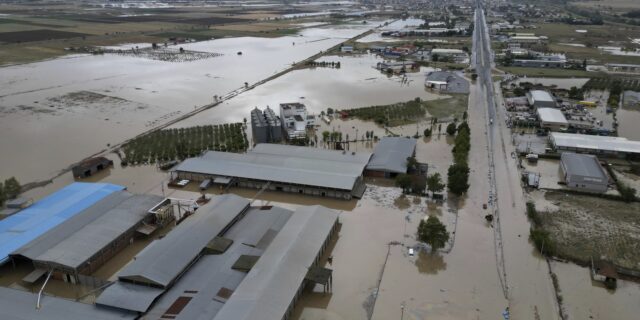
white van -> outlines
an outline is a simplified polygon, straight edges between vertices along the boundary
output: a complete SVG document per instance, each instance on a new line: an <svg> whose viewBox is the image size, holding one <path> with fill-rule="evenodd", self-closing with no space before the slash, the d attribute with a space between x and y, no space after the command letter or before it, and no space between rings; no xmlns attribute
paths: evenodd
<svg viewBox="0 0 640 320"><path fill-rule="evenodd" d="M409 248L408 252L409 254L409 256L414 256L414 250L413 248Z"/></svg>

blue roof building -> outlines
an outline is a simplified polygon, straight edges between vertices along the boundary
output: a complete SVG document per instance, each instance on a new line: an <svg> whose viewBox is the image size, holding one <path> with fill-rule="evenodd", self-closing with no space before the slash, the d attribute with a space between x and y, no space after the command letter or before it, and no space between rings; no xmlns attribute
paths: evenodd
<svg viewBox="0 0 640 320"><path fill-rule="evenodd" d="M8 261L9 254L64 222L112 193L124 190L124 186L102 183L73 183L48 196L29 207L5 219L0 221L0 265Z"/></svg>

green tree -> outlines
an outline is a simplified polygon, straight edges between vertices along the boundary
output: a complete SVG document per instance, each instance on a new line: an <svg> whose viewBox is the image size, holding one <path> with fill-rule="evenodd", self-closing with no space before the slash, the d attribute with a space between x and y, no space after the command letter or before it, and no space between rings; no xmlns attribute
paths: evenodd
<svg viewBox="0 0 640 320"><path fill-rule="evenodd" d="M418 229L418 236L419 240L428 244L431 246L432 250L436 250L444 247L449 239L450 235L445 226L440 221L437 217L431 216L426 220L421 220Z"/></svg>
<svg viewBox="0 0 640 320"><path fill-rule="evenodd" d="M15 177L11 177L11 178L5 180L4 185L4 192L6 196L6 198L11 199L13 199L19 195L21 191L21 187L19 183Z"/></svg>
<svg viewBox="0 0 640 320"><path fill-rule="evenodd" d="M463 116L463 121L466 121L462 123L466 123L467 117L468 119L468 115L467 111L464 111Z"/></svg>
<svg viewBox="0 0 640 320"><path fill-rule="evenodd" d="M448 172L448 183L447 183L449 191L454 194L459 196L463 194L468 190L469 186L468 182L469 172L469 167L464 163L455 163L449 167Z"/></svg>
<svg viewBox="0 0 640 320"><path fill-rule="evenodd" d="M423 133L425 137L430 137L432 133L432 130L428 128L426 129L425 129Z"/></svg>
<svg viewBox="0 0 640 320"><path fill-rule="evenodd" d="M441 177L439 173L435 173L427 177L427 189L435 193L441 192L444 188L445 186L442 182L442 181Z"/></svg>
<svg viewBox="0 0 640 320"><path fill-rule="evenodd" d="M412 181L410 176L406 174L400 174L396 176L395 181L395 182L397 186L402 188L403 192L407 192L410 187L411 187Z"/></svg>
<svg viewBox="0 0 640 320"><path fill-rule="evenodd" d="M331 134L331 132L327 131L323 131L322 133L323 141L327 142L328 141Z"/></svg>
<svg viewBox="0 0 640 320"><path fill-rule="evenodd" d="M414 156L410 157L409 157L405 160L407 160L407 167L409 170L413 170L417 169L418 162Z"/></svg>
<svg viewBox="0 0 640 320"><path fill-rule="evenodd" d="M450 135L455 135L457 129L455 123L449 123L449 124L446 129L447 134Z"/></svg>
<svg viewBox="0 0 640 320"><path fill-rule="evenodd" d="M6 195L4 189L3 183L1 181L0 184L0 206L4 205L4 203L6 200Z"/></svg>

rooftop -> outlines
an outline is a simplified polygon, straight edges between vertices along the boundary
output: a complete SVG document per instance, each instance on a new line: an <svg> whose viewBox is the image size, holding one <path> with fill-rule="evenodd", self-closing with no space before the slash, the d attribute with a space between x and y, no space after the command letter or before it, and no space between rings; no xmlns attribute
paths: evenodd
<svg viewBox="0 0 640 320"><path fill-rule="evenodd" d="M283 319L310 267L314 265L316 258L338 218L337 212L320 206L309 206L298 208L264 252L261 257L220 310L213 320L276 320Z"/></svg>
<svg viewBox="0 0 640 320"><path fill-rule="evenodd" d="M555 102L555 100L552 95L548 92L543 90L532 90L528 93L534 101L551 102Z"/></svg>
<svg viewBox="0 0 640 320"><path fill-rule="evenodd" d="M125 189L121 186L102 183L73 183L39 201L33 205L7 218L0 221L0 264L6 262L9 254L42 235L111 194Z"/></svg>
<svg viewBox="0 0 640 320"><path fill-rule="evenodd" d="M73 269L79 268L98 252L106 247L121 235L135 226L148 215L148 210L162 200L161 196L147 195L134 195L125 191L119 191L111 194L44 234L11 254L23 256L35 261L51 263Z"/></svg>
<svg viewBox="0 0 640 320"><path fill-rule="evenodd" d="M631 153L640 154L640 141L634 141L621 137L600 136L577 134L560 133L554 132L549 136L551 140L556 147L565 148L569 148L586 150Z"/></svg>
<svg viewBox="0 0 640 320"><path fill-rule="evenodd" d="M412 156L415 150L417 141L413 138L397 137L383 137L378 143L375 148L374 153L367 167L368 170L384 171L398 173L407 173L407 158Z"/></svg>
<svg viewBox="0 0 640 320"><path fill-rule="evenodd" d="M542 122L561 124L568 124L568 122L566 118L563 113L559 109L551 108L538 108L537 113L539 117Z"/></svg>
<svg viewBox="0 0 640 320"><path fill-rule="evenodd" d="M254 149L242 154L210 151L201 157L188 159L176 167L174 171L190 172L221 176L236 177L266 181L323 187L345 190L351 190L367 164L371 155L370 153L353 153L317 148L272 144L258 144Z"/></svg>
<svg viewBox="0 0 640 320"><path fill-rule="evenodd" d="M37 295L32 293L10 288L0 287L0 318L10 320L84 320L88 319L97 320L115 320L134 319L137 317L130 313L108 309L99 308L94 305L87 304L50 296L46 296L42 297L40 310L36 308Z"/></svg>
<svg viewBox="0 0 640 320"><path fill-rule="evenodd" d="M597 157L593 155L578 154L569 152L563 152L561 155L561 160L566 170L567 174L592 178L601 181L607 181L607 176L598 161Z"/></svg>

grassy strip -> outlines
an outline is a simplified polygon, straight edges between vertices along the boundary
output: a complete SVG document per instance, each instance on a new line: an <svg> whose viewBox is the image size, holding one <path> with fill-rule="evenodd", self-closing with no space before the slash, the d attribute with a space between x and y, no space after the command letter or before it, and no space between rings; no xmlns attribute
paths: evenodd
<svg viewBox="0 0 640 320"><path fill-rule="evenodd" d="M522 76L537 77L569 78L578 77L587 78L600 77L605 75L600 72L590 72L583 70L568 69L554 68L537 68L515 67L499 67L499 69L509 73Z"/></svg>
<svg viewBox="0 0 640 320"><path fill-rule="evenodd" d="M137 138L129 142L122 147L123 151L122 164L148 164L156 162L161 162L187 158L196 156L207 150L238 152L247 150L248 142L242 122L230 124L201 126L185 128L158 130Z"/></svg>

